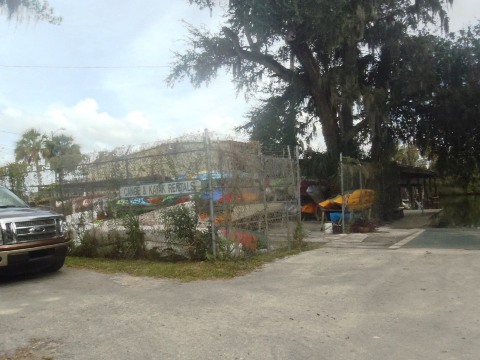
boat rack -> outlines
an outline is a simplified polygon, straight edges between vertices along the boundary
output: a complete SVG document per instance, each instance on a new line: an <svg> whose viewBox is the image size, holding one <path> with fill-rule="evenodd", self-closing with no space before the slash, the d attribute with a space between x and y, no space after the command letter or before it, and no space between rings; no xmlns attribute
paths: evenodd
<svg viewBox="0 0 480 360"><path fill-rule="evenodd" d="M324 229L325 220L326 218L325 214L328 214L332 224L341 225L344 217L347 220L352 220L360 217L360 215L366 214L366 218L369 219L371 215L371 209L372 209L375 197L375 191L370 189L357 189L350 193L336 196L319 203L316 214L317 218L321 223L321 229ZM342 208L344 205L343 216L342 215Z"/></svg>

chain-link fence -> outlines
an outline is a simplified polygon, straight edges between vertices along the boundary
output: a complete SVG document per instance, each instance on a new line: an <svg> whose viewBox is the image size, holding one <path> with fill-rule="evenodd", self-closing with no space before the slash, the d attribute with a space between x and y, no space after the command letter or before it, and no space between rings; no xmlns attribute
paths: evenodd
<svg viewBox="0 0 480 360"><path fill-rule="evenodd" d="M324 159L336 164L337 171L332 170L332 164L329 167L331 171L327 174L323 174L323 182L328 186L322 186L322 181L318 181L318 187L325 190L319 192L321 200L315 202L319 205L315 207L317 219L321 221L321 225L325 232L343 232L358 231L357 227L362 227L362 230L373 230L373 225L371 221L373 211L377 203L378 197L378 168L369 163L363 163L357 159L342 156L338 159L329 158ZM311 185L305 189L307 193L312 192L315 187ZM309 206L302 206L302 213L308 212Z"/></svg>
<svg viewBox="0 0 480 360"><path fill-rule="evenodd" d="M403 209L411 209L411 206L406 206L405 201L414 203L413 199L418 199L417 209L423 209L423 206L430 206L435 207L438 200L438 196L436 188L436 174L432 171L422 168L401 166L395 163L373 163L369 162L363 163L355 159L345 158L342 168L343 170L344 188L347 193L351 189L370 189L374 190L375 200L372 207L374 216L381 221L389 221L403 216Z"/></svg>
<svg viewBox="0 0 480 360"><path fill-rule="evenodd" d="M187 136L170 141L126 147L84 155L80 164L67 172L62 169L35 171L34 167L24 178L23 196L35 201L37 206L46 207L66 215L75 244L87 244L91 252L115 254L127 257L154 251L158 256L188 258L203 256L206 252L218 256L272 248L280 242L294 242L295 225L299 215L299 176L298 153L296 148L279 146L266 148L255 142L213 139L209 133ZM3 184L19 192L18 181L14 183L11 176L3 174L0 179Z"/></svg>

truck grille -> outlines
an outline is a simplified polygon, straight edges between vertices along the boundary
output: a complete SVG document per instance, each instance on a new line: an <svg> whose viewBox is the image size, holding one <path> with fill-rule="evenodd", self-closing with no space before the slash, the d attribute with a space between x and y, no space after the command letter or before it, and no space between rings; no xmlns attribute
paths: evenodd
<svg viewBox="0 0 480 360"><path fill-rule="evenodd" d="M59 220L54 218L47 218L45 219L37 219L25 221L12 222L3 224L2 229L4 241L4 245L11 244L22 243L38 241L58 237L60 226Z"/></svg>

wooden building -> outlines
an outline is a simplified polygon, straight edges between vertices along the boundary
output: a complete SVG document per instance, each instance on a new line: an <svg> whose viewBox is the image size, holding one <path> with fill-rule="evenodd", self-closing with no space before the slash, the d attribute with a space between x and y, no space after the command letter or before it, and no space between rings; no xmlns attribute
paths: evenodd
<svg viewBox="0 0 480 360"><path fill-rule="evenodd" d="M438 208L438 194L437 181L438 175L433 171L427 169L410 166L401 165L397 165L398 169L398 186L403 205L407 208L413 209L426 208Z"/></svg>

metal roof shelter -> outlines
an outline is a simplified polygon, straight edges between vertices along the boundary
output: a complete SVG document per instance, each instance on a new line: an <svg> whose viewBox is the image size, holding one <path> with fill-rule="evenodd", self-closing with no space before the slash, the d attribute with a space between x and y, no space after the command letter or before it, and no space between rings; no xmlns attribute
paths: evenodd
<svg viewBox="0 0 480 360"><path fill-rule="evenodd" d="M399 182L398 182L400 194L402 201L408 204L412 208L438 208L438 189L436 180L439 175L435 172L427 169L403 165L397 165L399 172Z"/></svg>

